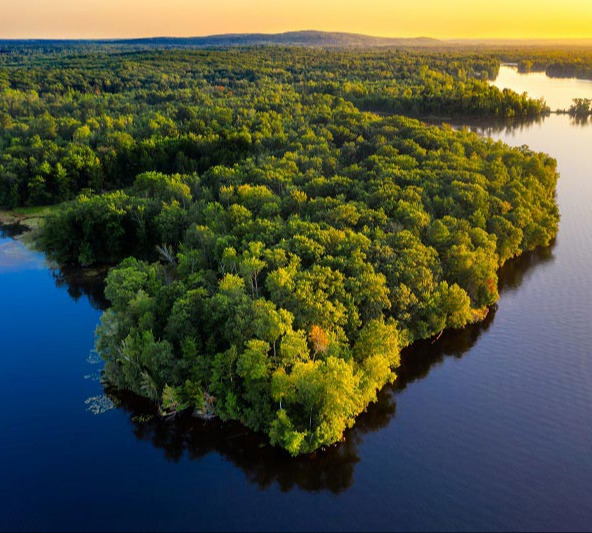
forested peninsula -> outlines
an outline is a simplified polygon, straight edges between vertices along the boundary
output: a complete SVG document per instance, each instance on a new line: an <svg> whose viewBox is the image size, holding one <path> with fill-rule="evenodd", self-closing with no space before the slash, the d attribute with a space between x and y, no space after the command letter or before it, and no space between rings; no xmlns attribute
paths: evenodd
<svg viewBox="0 0 592 533"><path fill-rule="evenodd" d="M336 442L385 385L395 380L403 346L482 319L498 298L497 269L514 256L550 243L557 231L559 215L555 200L556 162L547 155L482 138L467 130L430 126L411 117L431 116L533 117L549 112L545 104L486 83L499 69L498 59L469 52L255 48L196 51L142 50L100 47L81 50L65 48L55 52L26 48L0 53L0 205L7 207L64 203L46 222L39 242L59 263L111 264L105 292L110 304L97 331L97 350L105 362L104 378L110 385L155 400L164 416L183 411L241 421L296 456Z"/></svg>

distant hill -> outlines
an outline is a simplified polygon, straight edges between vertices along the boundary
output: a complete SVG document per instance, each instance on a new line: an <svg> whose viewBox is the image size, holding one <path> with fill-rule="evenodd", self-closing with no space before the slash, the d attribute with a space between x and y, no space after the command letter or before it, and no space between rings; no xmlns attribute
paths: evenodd
<svg viewBox="0 0 592 533"><path fill-rule="evenodd" d="M353 33L306 30L272 34L256 33L226 34L192 37L154 37L122 39L0 39L0 46L65 47L91 45L107 45L155 48L198 48L244 46L297 46L331 48L357 48L380 47L403 48L423 47L430 48L449 48L456 47L476 49L506 47L592 47L592 39L450 39L442 40L428 37L400 38L379 37Z"/></svg>
<svg viewBox="0 0 592 533"><path fill-rule="evenodd" d="M401 47L424 46L436 46L443 43L437 40L425 37L411 38L388 38L349 33L310 31L298 31L275 34L228 34L199 37L162 37L118 40L109 42L117 44L139 45L164 47L168 46L175 47L183 46L192 47L245 46L274 45L295 46L332 47L363 47L382 46Z"/></svg>

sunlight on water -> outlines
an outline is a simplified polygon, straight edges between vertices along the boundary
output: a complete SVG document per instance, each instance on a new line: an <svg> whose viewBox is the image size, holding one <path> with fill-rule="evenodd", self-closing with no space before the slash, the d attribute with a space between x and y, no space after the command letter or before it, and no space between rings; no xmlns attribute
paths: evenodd
<svg viewBox="0 0 592 533"><path fill-rule="evenodd" d="M26 248L19 240L0 240L0 274L13 271L32 270L39 270L47 268L43 255L38 253L33 252Z"/></svg>
<svg viewBox="0 0 592 533"><path fill-rule="evenodd" d="M519 73L516 67L502 65L498 77L491 83L501 89L509 88L519 93L527 92L533 98L544 98L551 110L564 110L570 107L574 98L592 98L592 81L566 78L550 78L543 72L524 74Z"/></svg>

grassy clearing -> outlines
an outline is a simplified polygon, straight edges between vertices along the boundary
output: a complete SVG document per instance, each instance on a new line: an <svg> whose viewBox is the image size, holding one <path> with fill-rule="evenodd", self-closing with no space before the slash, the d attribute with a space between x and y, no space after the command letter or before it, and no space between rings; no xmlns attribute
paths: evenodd
<svg viewBox="0 0 592 533"><path fill-rule="evenodd" d="M44 206L22 207L16 208L10 212L16 216L26 218L43 218L50 215L56 211L60 204L54 204L56 205Z"/></svg>
<svg viewBox="0 0 592 533"><path fill-rule="evenodd" d="M0 224L15 224L19 223L31 228L32 229L38 227L43 219L50 215L57 210L58 206L59 205L44 206L20 207L8 211L0 210Z"/></svg>
<svg viewBox="0 0 592 533"><path fill-rule="evenodd" d="M7 211L0 210L0 225L10 226L15 225L23 226L26 228L23 232L18 234L17 238L30 247L35 248L39 230L45 218L53 213L58 207L58 205L53 205L49 206L44 206L22 207Z"/></svg>

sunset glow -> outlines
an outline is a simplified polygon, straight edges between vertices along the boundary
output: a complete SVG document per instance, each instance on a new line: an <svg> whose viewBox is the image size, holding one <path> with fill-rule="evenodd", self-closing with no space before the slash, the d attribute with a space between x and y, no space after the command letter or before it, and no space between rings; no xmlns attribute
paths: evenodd
<svg viewBox="0 0 592 533"><path fill-rule="evenodd" d="M1 0L0 38L114 38L152 36L192 36L228 33L279 32L308 29L350 32L397 37L428 36L438 38L592 38L592 2L588 0L567 0L560 2L553 0L503 0L476 2L472 0L417 0L413 2L399 2L391 0L342 1L332 0L290 0L279 2L272 0L168 0L23 0L16 2Z"/></svg>

